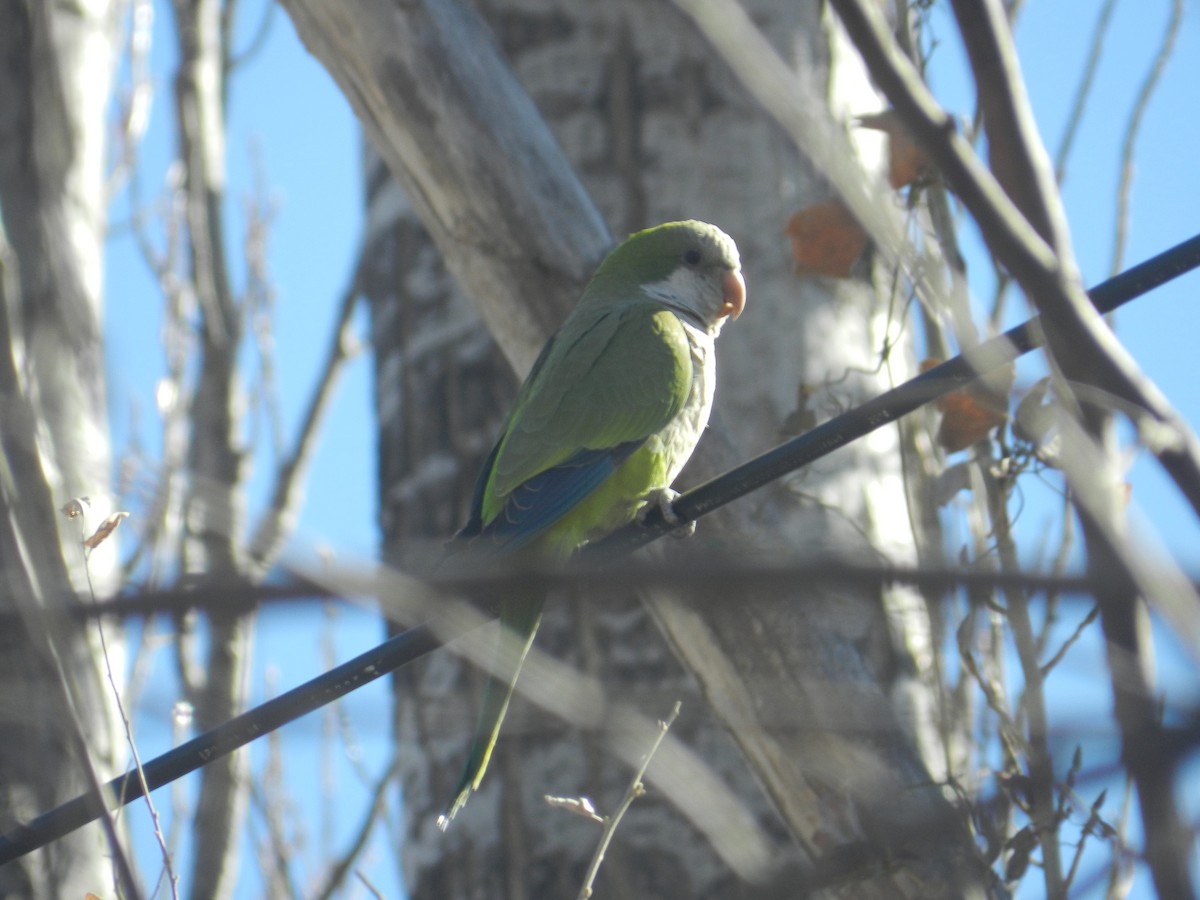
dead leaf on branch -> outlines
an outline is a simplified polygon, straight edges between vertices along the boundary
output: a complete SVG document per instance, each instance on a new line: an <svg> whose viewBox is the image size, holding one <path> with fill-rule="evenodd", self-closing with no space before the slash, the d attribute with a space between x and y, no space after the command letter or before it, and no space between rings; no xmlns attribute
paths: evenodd
<svg viewBox="0 0 1200 900"><path fill-rule="evenodd" d="M128 517L130 513L123 511L118 511L107 517L96 529L93 534L84 540L84 546L90 549L94 549L111 535L123 519Z"/></svg>
<svg viewBox="0 0 1200 900"><path fill-rule="evenodd" d="M793 214L785 225L785 232L791 240L794 263L793 270L796 274L841 278L848 278L855 263L862 255L868 244L867 233L844 205L834 199L816 203Z"/></svg>
<svg viewBox="0 0 1200 900"><path fill-rule="evenodd" d="M1008 421L1008 396L1015 380L1015 368L1010 364L962 388L946 394L939 398L936 405L942 416L936 438L939 444L949 453L960 451L985 438L994 429ZM921 365L921 372L927 371L939 364L941 360L927 359Z"/></svg>
<svg viewBox="0 0 1200 900"><path fill-rule="evenodd" d="M553 808L560 809L590 820L603 824L606 820L598 814L590 798L586 797L561 797L548 794L544 796L544 801Z"/></svg>
<svg viewBox="0 0 1200 900"><path fill-rule="evenodd" d="M889 160L889 183L896 190L927 178L933 170L926 154L913 139L896 111L890 109L881 112L858 117L855 122L861 127L884 132L888 138Z"/></svg>

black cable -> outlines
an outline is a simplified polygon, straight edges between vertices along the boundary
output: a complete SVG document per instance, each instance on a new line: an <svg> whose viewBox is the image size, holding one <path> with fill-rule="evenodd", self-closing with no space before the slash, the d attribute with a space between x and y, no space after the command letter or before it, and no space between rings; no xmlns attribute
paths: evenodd
<svg viewBox="0 0 1200 900"><path fill-rule="evenodd" d="M674 505L676 515L691 521L823 456L1012 360L1039 345L1037 319L1033 319L879 396L678 497ZM443 643L424 624L408 630L365 653L144 764L143 769L149 789L154 790L440 647ZM1090 290L1093 304L1104 314L1200 265L1200 234ZM0 866L59 838L99 817L94 793L75 798L0 837ZM645 523L629 525L580 554L592 562L631 551L672 530L656 510ZM144 795L136 771L109 781L106 800L115 807Z"/></svg>
<svg viewBox="0 0 1200 900"><path fill-rule="evenodd" d="M1041 344L1039 317L1033 318L832 419L677 497L672 508L681 521L692 521L779 478L809 464L945 394L963 387L982 375L1011 362ZM1088 292L1093 303L1102 314L1112 312L1123 304L1187 272L1200 266L1200 234L1106 281ZM654 540L677 527L667 523L655 508L640 522L625 527L584 550L585 555L597 554L604 559L620 556Z"/></svg>
<svg viewBox="0 0 1200 900"><path fill-rule="evenodd" d="M443 644L427 626L417 626L293 689L256 707L144 764L143 771L149 790L159 788L340 697L432 651ZM96 819L100 814L95 793L88 793L67 802L0 837L0 866L45 845ZM141 781L135 770L105 784L104 801L112 808L129 803L143 796Z"/></svg>

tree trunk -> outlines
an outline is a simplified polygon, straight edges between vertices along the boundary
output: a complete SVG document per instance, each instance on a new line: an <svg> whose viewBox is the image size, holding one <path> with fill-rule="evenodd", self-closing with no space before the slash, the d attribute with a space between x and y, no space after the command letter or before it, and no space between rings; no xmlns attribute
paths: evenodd
<svg viewBox="0 0 1200 900"><path fill-rule="evenodd" d="M101 284L105 215L104 170L105 113L113 67L113 9L105 0L69 5L4 0L0 5L0 257L0 567L0 612L22 616L22 626L0 630L0 806L0 829L7 829L88 789L75 748L84 744L101 776L112 775L123 755L96 624L81 628L38 615L90 597L88 580L101 598L114 588L116 569L115 541L100 546L84 565L81 537L111 511L108 485L110 464L101 340ZM94 824L0 871L0 896L41 897L83 896L86 891L104 892L114 880L102 831ZM118 676L123 670L120 633L110 623L106 634L109 662ZM77 496L91 498L82 519L68 520L56 510ZM82 743L70 733L81 727Z"/></svg>
<svg viewBox="0 0 1200 900"><path fill-rule="evenodd" d="M678 697L686 710L672 733L700 751L771 834L785 826L807 856L811 884L839 881L855 896L963 896L974 892L969 840L917 753L914 734L890 707L894 691L920 699L922 690L897 676L928 664L906 652L929 627L918 597L846 589L768 595L749 584L737 597L707 604L657 591L648 598L655 622L697 681L678 668L633 600L608 605L552 604L536 645L569 661L649 716L663 716ZM790 213L828 195L781 130L751 103L685 18L668 4L592 5L565 12L554 4L489 4L484 12L562 146L617 233L682 216L708 219L731 233L740 244L751 294L747 313L721 340L716 419L684 483L777 442L788 419L826 418L904 377L906 364L897 347L882 366L889 306L866 277L835 282L794 277L783 228ZM397 679L397 723L405 769L407 831L405 864L414 897L557 896L576 890L598 835L594 826L543 806L542 794L587 795L611 813L631 774L579 734L515 701L485 785L444 838L432 829L459 771L482 679L444 653ZM380 152L418 193L412 205L373 168L369 177L375 273L370 292L375 314L383 535L398 562L416 538L446 538L460 522L474 473L506 408L495 351L437 264L415 218L438 214L442 185L412 166L411 154L383 144ZM896 432L889 430L705 522L693 544L713 556L774 562L781 556L883 554L898 562L914 558ZM750 891L673 808L652 795L635 804L603 866L600 884L619 895L727 896ZM818 4L759 3L753 5L755 21L842 117L879 107L852 61L831 58L838 41ZM392 134L383 97L396 100L398 122L437 135L446 109L419 118L402 113L414 90L374 97L369 53L328 61L378 142ZM307 0L286 0L302 36L318 55L347 50L354 42L345 30L331 36ZM436 43L432 1L416 11L391 9L409 47ZM463 255L438 218L434 238L459 273ZM466 282L494 317L497 298L478 280ZM393 61L404 72L422 71L411 55ZM491 226L505 233L511 220L501 216Z"/></svg>

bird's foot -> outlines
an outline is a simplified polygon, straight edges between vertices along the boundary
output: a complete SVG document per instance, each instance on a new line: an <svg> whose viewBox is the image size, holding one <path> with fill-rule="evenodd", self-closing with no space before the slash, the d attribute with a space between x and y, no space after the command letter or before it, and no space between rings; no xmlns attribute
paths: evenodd
<svg viewBox="0 0 1200 900"><path fill-rule="evenodd" d="M642 506L637 515L638 522L643 522L652 509L658 509L664 521L674 529L670 534L674 537L691 537L696 531L696 520L685 521L676 514L673 505L680 493L668 488L664 488L653 492L647 497L647 502Z"/></svg>

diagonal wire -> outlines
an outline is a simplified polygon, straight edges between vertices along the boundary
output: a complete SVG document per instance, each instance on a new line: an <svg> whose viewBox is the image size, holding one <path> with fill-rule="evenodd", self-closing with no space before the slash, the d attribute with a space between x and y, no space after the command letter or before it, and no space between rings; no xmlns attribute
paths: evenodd
<svg viewBox="0 0 1200 900"><path fill-rule="evenodd" d="M694 520L877 429L1041 345L1036 317L954 358L848 412L817 427L684 494L675 500L674 512L683 520ZM346 694L435 650L456 636L455 627L420 625L404 631L388 641L283 694L256 707L146 763L143 767L146 789L155 790ZM1200 265L1200 239L1200 234L1101 284L1088 293L1099 311L1107 313ZM53 841L99 817L93 793L75 798L0 837L0 866ZM644 523L630 525L582 552L586 561L603 561L644 545L676 527L666 523L656 509ZM144 795L139 778L127 775L109 781L107 795L127 803Z"/></svg>
<svg viewBox="0 0 1200 900"><path fill-rule="evenodd" d="M834 451L945 394L963 387L981 375L1008 363L1041 344L1040 317L1036 317L957 356L839 416L829 420L759 456L676 498L672 511L681 521L692 521ZM1131 299L1200 266L1200 234L1097 286L1088 293L1099 312L1110 313ZM585 549L584 554L620 555L647 543L679 526L668 524L656 509L642 523L629 526Z"/></svg>

